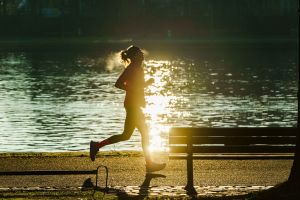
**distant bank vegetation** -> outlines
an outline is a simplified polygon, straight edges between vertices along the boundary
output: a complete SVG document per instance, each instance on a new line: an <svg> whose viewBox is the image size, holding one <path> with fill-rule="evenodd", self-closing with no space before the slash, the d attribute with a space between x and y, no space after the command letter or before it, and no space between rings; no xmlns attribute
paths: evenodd
<svg viewBox="0 0 300 200"><path fill-rule="evenodd" d="M96 36L150 38L179 38L227 36L284 36L288 37L292 36L297 37L298 23L298 10L299 4L298 0L226 0L222 1L206 0L113 0L106 1L102 0L0 0L0 36Z"/></svg>

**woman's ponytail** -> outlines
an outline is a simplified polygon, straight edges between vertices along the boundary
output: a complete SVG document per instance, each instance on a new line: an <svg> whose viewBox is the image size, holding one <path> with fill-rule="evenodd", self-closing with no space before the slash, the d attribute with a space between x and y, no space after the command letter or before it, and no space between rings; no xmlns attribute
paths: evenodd
<svg viewBox="0 0 300 200"><path fill-rule="evenodd" d="M134 62L141 63L144 59L144 55L140 48L139 48L135 46L132 46L128 47L125 51L124 49L121 53L121 58L123 61L128 63L129 62Z"/></svg>
<svg viewBox="0 0 300 200"><path fill-rule="evenodd" d="M128 56L127 50L123 50L121 53L121 58L124 62L128 62L129 57Z"/></svg>

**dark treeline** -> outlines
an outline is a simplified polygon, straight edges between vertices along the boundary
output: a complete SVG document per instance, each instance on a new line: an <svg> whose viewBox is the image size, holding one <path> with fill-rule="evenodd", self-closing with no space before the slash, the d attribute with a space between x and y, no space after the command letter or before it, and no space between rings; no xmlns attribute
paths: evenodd
<svg viewBox="0 0 300 200"><path fill-rule="evenodd" d="M298 23L298 0L0 0L0 22L1 26L0 31L0 36L90 36L113 37L160 38L188 38L230 36L272 36L297 37Z"/></svg>

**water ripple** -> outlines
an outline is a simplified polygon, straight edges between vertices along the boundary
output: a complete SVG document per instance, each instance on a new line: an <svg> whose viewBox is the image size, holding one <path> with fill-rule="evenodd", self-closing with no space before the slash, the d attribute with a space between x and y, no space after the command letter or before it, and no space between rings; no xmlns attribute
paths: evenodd
<svg viewBox="0 0 300 200"><path fill-rule="evenodd" d="M69 53L27 53L10 53L0 53L0 152L19 151L77 151L88 150L88 144L91 139L103 139L111 135L121 133L125 116L123 105L124 93L114 87L114 83L121 71L120 67L108 70L105 65L106 55L97 55ZM157 150L165 150L167 146L167 134L170 127L177 126L210 127L291 127L297 125L297 59L290 59L290 54L281 55L277 57L273 56L261 61L261 55L257 57L253 56L244 62L239 61L233 62L234 58L221 58L176 57L172 59L159 60L154 57L148 58L145 64L145 78L155 78L155 83L146 90L146 95L147 106L144 111L151 131L151 148ZM106 149L141 149L139 133L135 132L131 139L114 146L106 147Z"/></svg>

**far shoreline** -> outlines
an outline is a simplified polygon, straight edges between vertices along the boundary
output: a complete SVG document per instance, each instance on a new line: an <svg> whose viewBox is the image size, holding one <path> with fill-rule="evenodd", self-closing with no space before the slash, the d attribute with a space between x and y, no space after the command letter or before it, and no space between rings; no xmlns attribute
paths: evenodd
<svg viewBox="0 0 300 200"><path fill-rule="evenodd" d="M56 51L70 51L74 52L89 51L93 52L100 49L122 49L126 46L133 44L140 46L148 50L156 50L156 49L169 51L173 51L177 48L186 50L205 49L245 49L252 48L256 49L267 48L267 49L274 48L294 49L297 48L298 41L298 37L278 36L269 37L265 36L247 36L213 37L205 36L207 37L187 38L116 38L94 37L0 37L0 50L5 51Z"/></svg>

